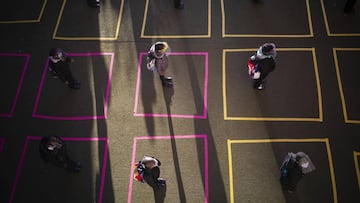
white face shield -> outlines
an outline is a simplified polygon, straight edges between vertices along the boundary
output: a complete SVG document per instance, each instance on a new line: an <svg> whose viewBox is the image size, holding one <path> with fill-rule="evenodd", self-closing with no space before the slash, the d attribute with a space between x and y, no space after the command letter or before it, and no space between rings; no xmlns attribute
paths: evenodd
<svg viewBox="0 0 360 203"><path fill-rule="evenodd" d="M302 168L308 168L309 166L309 162L304 162L300 164Z"/></svg>

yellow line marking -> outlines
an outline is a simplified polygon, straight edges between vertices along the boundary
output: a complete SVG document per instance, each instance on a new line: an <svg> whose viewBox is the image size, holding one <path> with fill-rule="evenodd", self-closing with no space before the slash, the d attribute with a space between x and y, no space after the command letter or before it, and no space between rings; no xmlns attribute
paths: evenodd
<svg viewBox="0 0 360 203"><path fill-rule="evenodd" d="M332 182L332 186L333 192L334 203L337 203L338 202L337 197L336 183L335 179L335 175L333 165L331 150L329 141L326 137L326 144L328 156L328 158L330 173Z"/></svg>
<svg viewBox="0 0 360 203"><path fill-rule="evenodd" d="M324 20L327 33L328 36L360 36L360 33L336 33L338 34L332 33L330 31L330 27L328 22L328 18L327 16L325 7L324 2L323 0L320 0Z"/></svg>
<svg viewBox="0 0 360 203"><path fill-rule="evenodd" d="M354 161L356 172L358 182L359 188L360 191L360 172L358 158L360 156L360 152L353 151Z"/></svg>
<svg viewBox="0 0 360 203"><path fill-rule="evenodd" d="M207 23L208 27L207 34L203 35L145 35L145 30L147 18L149 3L150 0L146 0L144 13L141 31L141 38L169 38L173 39L190 38L210 38L211 36L211 0L208 0L208 21Z"/></svg>
<svg viewBox="0 0 360 203"><path fill-rule="evenodd" d="M337 79L339 91L340 93L341 102L342 104L343 114L345 122L346 123L360 124L360 120L353 120L348 118L346 100L344 94L342 82L341 77L340 69L338 60L337 51L360 51L360 48L333 48L333 54L336 72Z"/></svg>
<svg viewBox="0 0 360 203"><path fill-rule="evenodd" d="M258 48L247 48L243 49L223 49L222 58L223 58L222 63L222 78L223 100L224 120L250 121L295 121L318 122L323 122L323 115L322 98L320 80L318 68L315 51L315 48L277 48L277 51L311 51L313 59L315 79L316 79L317 94L318 106L319 114L317 118L303 118L281 117L229 117L227 108L226 77L226 53L241 52L251 52L249 51L255 52Z"/></svg>
<svg viewBox="0 0 360 203"><path fill-rule="evenodd" d="M223 38L230 37L261 37L276 38L274 37L281 38L291 38L308 37L312 37L314 36L313 31L312 19L311 14L309 0L307 0L305 1L306 5L308 21L309 30L309 34L284 34L239 34L226 34L225 29L226 31L225 21L226 23L225 16L225 11L224 0L221 0L221 4L222 20L222 36Z"/></svg>
<svg viewBox="0 0 360 203"><path fill-rule="evenodd" d="M233 186L234 188L233 183L233 172L232 167L233 169L232 158L232 153L231 144L231 140L227 140L228 149L228 153L229 169L229 178L230 194L230 203L234 203L234 193Z"/></svg>
<svg viewBox="0 0 360 203"><path fill-rule="evenodd" d="M4 21L0 21L0 24L8 24L23 23L37 23L41 21L46 5L47 4L47 0L43 0L45 1L43 2L41 10L37 19L33 20L12 20Z"/></svg>
<svg viewBox="0 0 360 203"><path fill-rule="evenodd" d="M229 171L229 175L230 195L230 203L234 203L233 176L233 172L232 167L233 169L232 160L232 153L231 144L258 143L272 143L276 142L281 143L285 143L289 142L294 143L314 143L318 142L321 143L325 143L326 147L329 165L330 174L331 178L333 194L334 203L338 203L337 195L336 182L334 170L333 166L332 155L330 146L328 138L315 138L293 139L289 139L283 138L285 139L260 139L238 140L232 140L228 139L227 141L228 149ZM360 186L360 178L359 180L359 188Z"/></svg>
<svg viewBox="0 0 360 203"><path fill-rule="evenodd" d="M125 0L121 0L121 3L118 17L117 22L116 29L114 37L64 37L58 36L56 35L58 31L59 27L62 17L67 0L64 0L62 5L61 8L57 21L53 34L53 39L62 40L95 40L108 41L112 41L117 40L118 36L119 36L121 20L122 19L124 3Z"/></svg>

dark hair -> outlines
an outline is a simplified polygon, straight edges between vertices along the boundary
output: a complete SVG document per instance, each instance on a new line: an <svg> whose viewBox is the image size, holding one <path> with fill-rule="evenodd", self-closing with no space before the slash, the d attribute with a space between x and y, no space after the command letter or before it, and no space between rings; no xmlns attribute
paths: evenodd
<svg viewBox="0 0 360 203"><path fill-rule="evenodd" d="M297 152L296 155L296 161L300 161L301 159L306 157L306 154L303 152Z"/></svg>
<svg viewBox="0 0 360 203"><path fill-rule="evenodd" d="M268 53L274 49L273 45L269 44L267 44L262 47L262 52L264 53Z"/></svg>
<svg viewBox="0 0 360 203"><path fill-rule="evenodd" d="M59 48L51 48L49 52L49 56L55 56L56 54L57 53L63 51Z"/></svg>
<svg viewBox="0 0 360 203"><path fill-rule="evenodd" d="M155 51L157 51L161 50L165 48L165 45L161 43L157 44L155 44Z"/></svg>

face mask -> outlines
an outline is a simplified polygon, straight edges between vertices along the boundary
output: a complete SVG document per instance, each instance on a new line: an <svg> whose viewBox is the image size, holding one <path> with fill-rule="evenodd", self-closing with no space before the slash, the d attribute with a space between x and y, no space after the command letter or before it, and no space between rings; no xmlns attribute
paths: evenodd
<svg viewBox="0 0 360 203"><path fill-rule="evenodd" d="M62 52L58 52L57 55L58 58L61 58L62 56Z"/></svg>
<svg viewBox="0 0 360 203"><path fill-rule="evenodd" d="M309 166L309 162L303 162L305 163L301 163L301 167L303 168L307 168Z"/></svg>

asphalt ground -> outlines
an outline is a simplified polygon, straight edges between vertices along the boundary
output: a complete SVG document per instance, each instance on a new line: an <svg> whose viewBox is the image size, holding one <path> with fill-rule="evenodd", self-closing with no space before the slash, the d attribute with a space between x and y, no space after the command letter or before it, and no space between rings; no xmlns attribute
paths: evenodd
<svg viewBox="0 0 360 203"><path fill-rule="evenodd" d="M156 202L190 202L245 202L264 203L296 202L313 203L360 202L360 108L360 86L358 81L360 58L360 4L356 4L353 13L345 15L343 11L344 2L340 0L326 1L286 1L282 0L264 1L205 0L185 1L185 10L176 10L172 0L120 0L102 0L100 8L87 7L86 1L15 0L3 2L0 11L0 87L0 202L68 202ZM261 91L254 90L247 74L246 60L265 42L273 42L278 46L277 68L266 80L266 89ZM37 147L42 136L58 135L67 142L70 156L82 163L82 171L76 175L42 162ZM316 169L301 180L293 194L282 191L279 180L279 168L286 153L304 151L311 157ZM167 40L172 50L167 74L174 78L174 88L163 88L156 74L146 70L145 55L153 42ZM75 60L71 65L74 76L81 81L81 90L68 89L61 81L49 77L47 58L50 47L61 47ZM152 155L161 160L161 176L167 180L166 190L154 193L149 186L133 181L133 164L144 155Z"/></svg>

